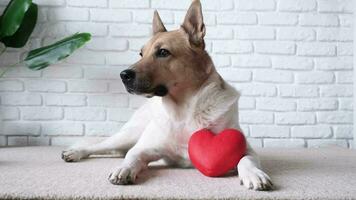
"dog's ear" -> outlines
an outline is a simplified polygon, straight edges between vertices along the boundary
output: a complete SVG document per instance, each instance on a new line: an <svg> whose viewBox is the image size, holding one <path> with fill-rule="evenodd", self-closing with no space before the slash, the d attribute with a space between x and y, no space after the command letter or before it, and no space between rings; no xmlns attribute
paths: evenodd
<svg viewBox="0 0 356 200"><path fill-rule="evenodd" d="M193 1L186 15L183 23L181 27L183 28L185 32L189 35L189 38L190 42L196 46L204 48L204 38L206 30L205 27L203 20L203 17L201 4L199 0L193 0Z"/></svg>
<svg viewBox="0 0 356 200"><path fill-rule="evenodd" d="M153 34L157 34L159 32L165 32L167 31L156 9L154 12L154 14L152 26Z"/></svg>

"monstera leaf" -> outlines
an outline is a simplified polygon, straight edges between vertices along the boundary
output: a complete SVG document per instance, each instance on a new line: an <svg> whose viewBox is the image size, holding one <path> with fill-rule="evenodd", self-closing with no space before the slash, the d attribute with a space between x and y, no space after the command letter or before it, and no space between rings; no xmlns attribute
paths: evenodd
<svg viewBox="0 0 356 200"><path fill-rule="evenodd" d="M36 4L32 3L26 12L22 21L18 29L13 35L1 38L0 41L7 47L20 48L26 45L27 42L35 27L37 20L38 12L38 8Z"/></svg>
<svg viewBox="0 0 356 200"><path fill-rule="evenodd" d="M77 49L83 46L87 42L91 39L91 35L88 33L78 33L57 42L51 45L32 50L28 54L24 61L27 66L31 69L35 70L39 70L47 67L51 64L55 63L67 57Z"/></svg>
<svg viewBox="0 0 356 200"><path fill-rule="evenodd" d="M32 0L12 0L8 5L3 13L1 17L0 26L0 38L13 35L19 28L20 27L23 20L27 11L30 7L32 3Z"/></svg>

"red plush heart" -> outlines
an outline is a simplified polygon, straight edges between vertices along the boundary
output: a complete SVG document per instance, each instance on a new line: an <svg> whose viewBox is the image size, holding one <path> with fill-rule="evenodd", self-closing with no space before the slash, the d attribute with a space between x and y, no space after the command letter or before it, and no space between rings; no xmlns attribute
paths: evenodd
<svg viewBox="0 0 356 200"><path fill-rule="evenodd" d="M199 171L205 175L210 177L214 177L221 176L225 174L230 170L234 169L237 165L241 158L245 155L246 151L246 141L244 135L239 131L235 129L226 129L218 134L214 134L214 133L207 129L203 129L194 133L191 137L189 141L188 148L189 156L192 163Z"/></svg>

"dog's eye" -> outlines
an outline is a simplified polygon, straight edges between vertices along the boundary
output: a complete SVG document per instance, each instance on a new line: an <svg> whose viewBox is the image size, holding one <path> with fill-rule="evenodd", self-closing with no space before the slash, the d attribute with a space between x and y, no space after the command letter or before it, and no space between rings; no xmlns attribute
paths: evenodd
<svg viewBox="0 0 356 200"><path fill-rule="evenodd" d="M171 54L170 53L167 49L160 49L156 52L156 56L159 57L167 57Z"/></svg>

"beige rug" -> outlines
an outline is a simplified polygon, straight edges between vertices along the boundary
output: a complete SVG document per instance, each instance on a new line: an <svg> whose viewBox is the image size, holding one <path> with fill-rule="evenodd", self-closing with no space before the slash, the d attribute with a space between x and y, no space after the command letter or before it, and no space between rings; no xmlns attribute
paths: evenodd
<svg viewBox="0 0 356 200"><path fill-rule="evenodd" d="M206 178L194 169L171 169L155 166L141 174L136 185L126 186L112 186L107 179L111 169L120 164L122 160L117 158L102 158L88 159L78 163L66 163L62 161L60 155L62 148L58 147L19 147L17 148L0 148L0 198L55 199L356 199L356 151L341 149L301 149L297 150L277 149L259 149L264 169L269 173L277 188L274 192L266 192L250 191L239 185L238 176L233 176L221 178Z"/></svg>

